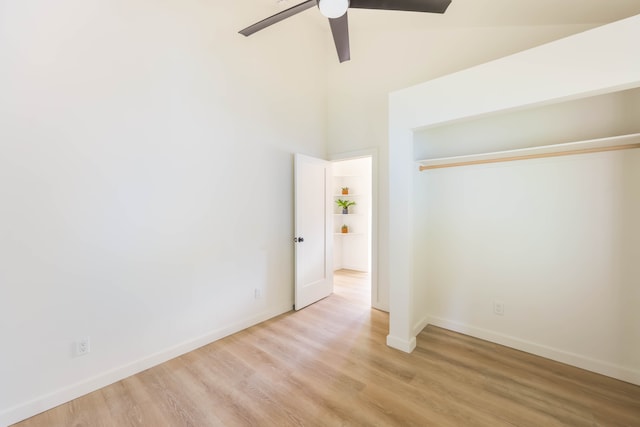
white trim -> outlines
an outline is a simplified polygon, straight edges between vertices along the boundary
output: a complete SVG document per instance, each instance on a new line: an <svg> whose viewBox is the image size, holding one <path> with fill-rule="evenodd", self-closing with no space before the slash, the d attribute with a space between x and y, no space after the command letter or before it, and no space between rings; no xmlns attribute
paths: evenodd
<svg viewBox="0 0 640 427"><path fill-rule="evenodd" d="M126 378L228 336L284 313L292 310L292 302L273 310L267 311L208 333L135 361L110 370L26 402L4 410L0 414L0 426L8 426L50 409Z"/></svg>
<svg viewBox="0 0 640 427"><path fill-rule="evenodd" d="M388 294L385 298L380 296L379 278L378 274L379 268L379 258L378 254L379 236L379 219L380 213L378 183L379 172L378 159L378 148L371 148L360 150L330 154L328 158L330 162L350 160L369 157L371 158L371 226L371 270L370 274L371 286L371 304L373 308L384 311L388 311Z"/></svg>
<svg viewBox="0 0 640 427"><path fill-rule="evenodd" d="M413 326L413 336L417 336L429 323L429 319L428 317L424 317Z"/></svg>
<svg viewBox="0 0 640 427"><path fill-rule="evenodd" d="M368 273L368 269L367 266L345 264L341 266L341 269L344 269L356 271L366 273Z"/></svg>
<svg viewBox="0 0 640 427"><path fill-rule="evenodd" d="M391 347L402 351L407 353L411 353L415 349L416 345L416 338L414 337L408 341L401 338L388 335L386 341L387 345Z"/></svg>
<svg viewBox="0 0 640 427"><path fill-rule="evenodd" d="M467 324L433 316L428 316L425 320L429 324L502 345L573 366L638 385L640 385L640 371L627 367L595 359L519 338Z"/></svg>
<svg viewBox="0 0 640 427"><path fill-rule="evenodd" d="M413 336L412 331L415 313L415 309L413 304L414 294L413 213L413 155L414 151L413 142L413 132L399 125L405 117L399 117L392 113L394 104L390 104L389 127L389 147L388 160L389 174L387 210L388 220L387 238L388 246L386 253L389 285L389 335L408 339Z"/></svg>

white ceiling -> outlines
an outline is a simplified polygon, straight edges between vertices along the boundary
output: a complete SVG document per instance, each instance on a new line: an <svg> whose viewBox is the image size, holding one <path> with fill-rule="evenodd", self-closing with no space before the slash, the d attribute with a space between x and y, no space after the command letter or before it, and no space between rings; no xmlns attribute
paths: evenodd
<svg viewBox="0 0 640 427"><path fill-rule="evenodd" d="M640 0L453 0L445 15L421 13L389 11L349 9L350 31L379 30L383 31L446 27L521 26L534 25L604 24L640 13ZM251 0L255 5L255 13L249 12L246 18L246 26L301 2L304 0ZM288 19L306 20L315 27L329 31L326 20L313 8Z"/></svg>

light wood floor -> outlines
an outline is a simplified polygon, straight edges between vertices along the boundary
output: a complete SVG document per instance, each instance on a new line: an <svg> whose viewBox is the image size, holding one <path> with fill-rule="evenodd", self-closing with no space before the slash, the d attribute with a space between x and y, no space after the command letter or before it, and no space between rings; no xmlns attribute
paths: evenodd
<svg viewBox="0 0 640 427"><path fill-rule="evenodd" d="M368 308L367 276L361 273L344 271L336 277L336 294L297 313L288 313L131 377L18 424L22 426L337 426L345 425L390 426L640 426L640 387L608 378L497 345L434 327L428 327L418 336L418 348L410 355L391 349L384 344L388 328L388 314Z"/></svg>

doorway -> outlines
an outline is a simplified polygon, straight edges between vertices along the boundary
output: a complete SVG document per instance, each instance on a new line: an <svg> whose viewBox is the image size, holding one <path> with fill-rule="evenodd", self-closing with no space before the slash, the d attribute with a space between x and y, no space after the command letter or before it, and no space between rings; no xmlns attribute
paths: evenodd
<svg viewBox="0 0 640 427"><path fill-rule="evenodd" d="M355 273L361 278L360 283L366 282L367 291L371 296L370 305L375 307L376 295L372 284L373 200L373 155L335 160L332 162L333 226L334 238L333 247L334 281L337 275L342 277L346 274Z"/></svg>

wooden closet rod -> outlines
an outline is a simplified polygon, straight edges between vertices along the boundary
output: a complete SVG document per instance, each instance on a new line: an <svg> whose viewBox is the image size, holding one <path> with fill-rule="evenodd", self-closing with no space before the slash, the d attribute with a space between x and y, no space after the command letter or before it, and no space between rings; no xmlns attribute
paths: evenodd
<svg viewBox="0 0 640 427"><path fill-rule="evenodd" d="M456 161L449 163L430 165L421 165L419 168L420 171L443 168L456 167L492 163L514 161L552 157L565 156L569 155L595 153L599 152L621 150L627 149L640 148L640 143L633 143L635 144L618 145L612 146L596 147L563 151L511 156L507 157L493 158L463 161Z"/></svg>

